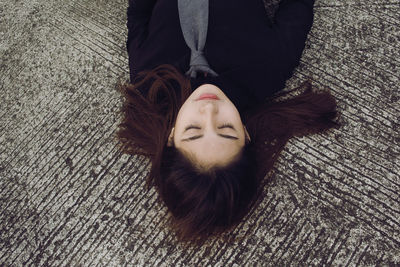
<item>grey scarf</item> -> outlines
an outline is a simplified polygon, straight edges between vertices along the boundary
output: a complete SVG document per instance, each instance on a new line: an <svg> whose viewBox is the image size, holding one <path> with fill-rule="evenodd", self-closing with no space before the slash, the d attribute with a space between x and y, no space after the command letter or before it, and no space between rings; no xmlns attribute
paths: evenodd
<svg viewBox="0 0 400 267"><path fill-rule="evenodd" d="M191 50L190 69L185 73L193 78L197 78L197 72L204 72L209 74L212 76L219 76L216 72L211 69L204 55L203 49L206 41L208 26L209 4L209 0L178 0L178 8L181 27L185 41Z"/></svg>

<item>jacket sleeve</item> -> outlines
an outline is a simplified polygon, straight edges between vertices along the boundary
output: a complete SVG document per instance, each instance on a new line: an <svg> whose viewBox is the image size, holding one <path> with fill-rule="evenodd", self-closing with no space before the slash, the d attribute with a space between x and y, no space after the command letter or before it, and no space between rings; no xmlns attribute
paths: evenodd
<svg viewBox="0 0 400 267"><path fill-rule="evenodd" d="M280 4L277 12L275 16L275 26L280 40L285 53L290 56L296 63L300 58L305 45L305 41L313 23L313 12L314 0L283 0Z"/></svg>
<svg viewBox="0 0 400 267"><path fill-rule="evenodd" d="M157 0L129 0L129 5L127 11L127 22L128 34L127 41L126 45L129 52L129 46L133 45L137 49L145 39L147 35L147 27L150 20L153 8Z"/></svg>

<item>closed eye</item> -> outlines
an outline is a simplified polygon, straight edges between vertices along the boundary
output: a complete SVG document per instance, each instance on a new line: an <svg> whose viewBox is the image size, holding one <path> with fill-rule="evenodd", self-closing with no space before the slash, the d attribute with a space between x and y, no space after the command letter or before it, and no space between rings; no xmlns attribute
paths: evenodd
<svg viewBox="0 0 400 267"><path fill-rule="evenodd" d="M184 132L188 131L186 130L195 129L201 129L201 127L193 125L190 125L186 127Z"/></svg>
<svg viewBox="0 0 400 267"><path fill-rule="evenodd" d="M202 135L198 135L194 136L180 140L183 142L187 142L202 138L204 136ZM222 134L218 134L218 136L219 136L226 139L235 140L239 140L239 138L238 137Z"/></svg>
<svg viewBox="0 0 400 267"><path fill-rule="evenodd" d="M235 129L232 124L224 124L220 126L219 125L218 129L229 128L233 129L234 131Z"/></svg>
<svg viewBox="0 0 400 267"><path fill-rule="evenodd" d="M222 125L216 128L219 128L217 129L229 128L235 130L236 130L232 124L224 124ZM190 125L186 127L185 130L186 131L192 129L199 129L200 131L201 127L194 125Z"/></svg>

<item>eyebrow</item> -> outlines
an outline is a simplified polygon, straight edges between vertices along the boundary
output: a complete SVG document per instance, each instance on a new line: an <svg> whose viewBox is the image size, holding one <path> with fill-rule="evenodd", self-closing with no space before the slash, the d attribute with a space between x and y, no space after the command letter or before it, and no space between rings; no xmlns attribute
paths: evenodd
<svg viewBox="0 0 400 267"><path fill-rule="evenodd" d="M187 142L195 140L203 137L203 135L195 135L197 136L188 137L190 138L181 139L182 142ZM219 134L217 135L227 139L234 140L238 140L239 138L237 137L223 134Z"/></svg>

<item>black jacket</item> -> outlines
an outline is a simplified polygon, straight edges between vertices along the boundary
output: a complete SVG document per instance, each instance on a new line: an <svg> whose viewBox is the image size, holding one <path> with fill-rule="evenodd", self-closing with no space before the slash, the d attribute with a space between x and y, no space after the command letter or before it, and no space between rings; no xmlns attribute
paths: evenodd
<svg viewBox="0 0 400 267"><path fill-rule="evenodd" d="M221 88L236 106L241 111L258 104L274 93L284 88L285 82L292 74L293 69L298 65L308 33L312 25L314 0L283 0L280 4L272 25L269 21L262 0L209 0L209 20L208 33L204 53L211 68L220 75L215 77L191 79L193 89L204 83L214 84ZM184 73L189 69L190 51L184 40L180 25L177 4L177 0L130 0L128 11L128 36L127 45L129 57L130 76L132 81L137 73L143 70L149 70L161 64L172 64Z"/></svg>

